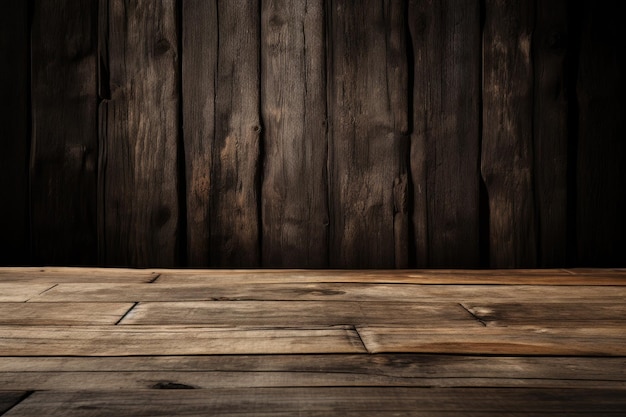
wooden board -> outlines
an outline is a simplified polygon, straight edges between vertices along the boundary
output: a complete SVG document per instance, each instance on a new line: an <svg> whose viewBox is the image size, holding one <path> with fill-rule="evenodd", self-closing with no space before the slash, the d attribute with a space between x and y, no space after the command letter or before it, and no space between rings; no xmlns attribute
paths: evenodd
<svg viewBox="0 0 626 417"><path fill-rule="evenodd" d="M340 415L354 416L409 415L425 415L437 417L452 416L489 416L493 415L542 416L573 413L592 415L621 415L626 407L625 391L617 389L571 390L485 388L477 396L474 388L420 388L398 387L382 389L376 387L312 388L276 388L189 390L155 390L100 392L37 392L11 411L7 417L42 415L51 416L169 416L174 415L197 416L207 415L232 416L250 415L259 416L286 416L296 414L306 416Z"/></svg>
<svg viewBox="0 0 626 417"><path fill-rule="evenodd" d="M82 302L68 303L10 303L2 302L0 306L0 325L27 326L36 325L91 325L116 324L133 305L132 303L86 303Z"/></svg>
<svg viewBox="0 0 626 417"><path fill-rule="evenodd" d="M626 271L621 269L613 270L586 270L542 269L520 270L501 269L481 270L421 270L416 270L251 270L192 270L186 271L156 270L161 274L156 283L206 283L218 281L224 283L271 283L302 282L341 282L386 283L441 284L534 285L604 285L619 286L626 285Z"/></svg>
<svg viewBox="0 0 626 417"><path fill-rule="evenodd" d="M30 207L33 263L38 264L77 265L94 264L97 259L97 232L96 211L98 156L97 116L97 63L96 59L97 43L96 31L97 2L52 1L33 1L31 66L32 136L30 170Z"/></svg>
<svg viewBox="0 0 626 417"><path fill-rule="evenodd" d="M439 285L364 283L293 282L279 283L255 283L239 282L231 283L220 281L202 284L196 283L173 284L169 283L141 284L97 283L64 283L46 288L40 293L34 293L27 299L31 301L46 302L69 302L77 300L84 302L95 302L182 301L312 301L409 302L430 303L453 302L457 303L506 301L510 303L535 302L550 304L564 303L578 305L583 301L590 304L620 302L626 301L626 287L590 286L530 286L526 285L508 286L476 285ZM10 289L20 299L26 291L31 291L26 284L6 284L2 287Z"/></svg>
<svg viewBox="0 0 626 417"><path fill-rule="evenodd" d="M29 283L25 284L21 283L6 283L0 277L0 302L4 303L9 302L24 302L34 297L39 295L52 288L53 284L35 284Z"/></svg>
<svg viewBox="0 0 626 417"><path fill-rule="evenodd" d="M30 12L29 3L21 1L4 5L0 18L0 98L0 137L0 165L1 169L0 186L0 226L0 265L20 265L28 263L30 250L29 227L28 165L30 148L29 105L28 99L29 91L30 50L29 17Z"/></svg>
<svg viewBox="0 0 626 417"><path fill-rule="evenodd" d="M573 49L573 42L568 41L568 2L564 0L548 2L536 2L535 20L532 44L533 70L534 77L533 128L534 194L536 198L537 242L538 258L537 267L551 267L569 264L571 257L573 234L568 228L568 197L568 186L568 144L575 133L568 131L569 103L568 67L567 54Z"/></svg>
<svg viewBox="0 0 626 417"><path fill-rule="evenodd" d="M505 267L525 268L537 266L537 240L534 196L533 191L533 84L532 37L534 13L534 2L530 0L507 2L487 0L485 4L485 16L483 42L483 125L481 169L488 198L489 228L489 267Z"/></svg>
<svg viewBox="0 0 626 417"><path fill-rule="evenodd" d="M577 67L575 86L575 101L571 106L577 110L577 118L574 122L577 135L577 147L573 154L576 159L570 162L575 165L575 189L576 197L572 203L575 207L576 253L578 263L582 266L623 266L626 261L626 221L623 214L626 210L626 164L626 144L624 140L626 105L626 88L623 81L623 75L626 70L626 63L621 52L622 45L619 39L623 39L626 35L620 16L619 4L614 2L602 3L589 1L577 3L573 8L576 18L580 20L580 40L577 60L571 64Z"/></svg>
<svg viewBox="0 0 626 417"><path fill-rule="evenodd" d="M261 109L264 125L264 159L261 210L262 216L262 265L268 267L324 268L328 266L328 232L329 218L327 198L326 158L327 150L326 125L326 74L325 67L324 2L320 0L273 0L261 2Z"/></svg>
<svg viewBox="0 0 626 417"><path fill-rule="evenodd" d="M459 304L453 303L429 304L407 303L361 303L345 301L340 303L335 302L275 301L213 301L211 302L176 302L140 303L124 317L120 324L151 325L178 325L201 324L211 327L253 327L257 326L284 327L326 326L343 325L371 325L402 326L421 325L427 327L436 327L453 323L458 326L466 325L470 329L479 324Z"/></svg>
<svg viewBox="0 0 626 417"><path fill-rule="evenodd" d="M297 386L307 387L354 386L434 386L567 388L584 387L626 388L626 358L488 357L472 356L391 354L367 355L343 354L339 355L281 355L257 356L253 355L149 357L20 357L0 358L0 385L22 390L113 390L146 389L177 384L198 389Z"/></svg>
<svg viewBox="0 0 626 417"><path fill-rule="evenodd" d="M407 159L408 143L408 118L407 73L404 6L399 2L369 0L358 3L343 0L327 1L328 116L329 120L328 153L330 226L329 235L329 265L334 268L387 268L408 266L408 175Z"/></svg>
<svg viewBox="0 0 626 417"><path fill-rule="evenodd" d="M438 328L423 328L418 326L409 328L379 327L365 327L357 329L369 353L429 353L519 355L600 356L622 356L626 354L626 333L623 326L619 328L585 327L549 328L545 326L485 327L444 327L443 325Z"/></svg>
<svg viewBox="0 0 626 417"><path fill-rule="evenodd" d="M217 1L195 0L184 0L182 4L182 105L184 154L186 179L185 190L187 249L187 265L193 267L209 267L210 255L210 217L209 204L212 191L211 177L213 153L215 141L215 100L218 54L218 24Z"/></svg>
<svg viewBox="0 0 626 417"><path fill-rule="evenodd" d="M420 266L441 267L477 267L480 263L479 226L479 178L481 71L481 26L480 5L478 0L417 1L409 0L408 5L408 17L413 63L413 85L411 153L411 176L413 187L413 217L416 265Z"/></svg>
<svg viewBox="0 0 626 417"><path fill-rule="evenodd" d="M96 356L179 355L238 354L357 353L365 351L358 335L353 329L344 326L317 328L265 329L240 329L216 328L201 326L49 326L0 326L0 356Z"/></svg>
<svg viewBox="0 0 626 417"><path fill-rule="evenodd" d="M99 111L99 208L98 213L99 263L114 266L152 266L171 267L179 264L179 260L178 152L179 130L179 58L176 10L176 3L172 0L154 2L145 0L137 2L101 2L99 13L100 106Z"/></svg>
<svg viewBox="0 0 626 417"><path fill-rule="evenodd" d="M134 283L140 282L144 283L153 281L159 277L158 273L148 270L105 268L83 268L51 267L37 268L30 267L28 268L0 268L0 282L5 283L29 283L33 284L46 283Z"/></svg>
<svg viewBox="0 0 626 417"><path fill-rule="evenodd" d="M260 21L258 0L218 0L218 45L219 55L217 64L215 114L215 141L211 151L211 190L209 206L210 254L210 265L218 267L251 267L260 265L259 229L260 155L260 141L262 128L259 111L260 106L259 91L259 43Z"/></svg>

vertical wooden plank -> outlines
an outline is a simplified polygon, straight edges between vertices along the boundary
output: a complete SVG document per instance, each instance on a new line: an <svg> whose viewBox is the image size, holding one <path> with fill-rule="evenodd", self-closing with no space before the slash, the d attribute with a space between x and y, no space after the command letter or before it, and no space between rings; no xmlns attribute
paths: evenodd
<svg viewBox="0 0 626 417"><path fill-rule="evenodd" d="M626 85L623 80L626 69L622 40L626 35L619 3L603 1L597 2L585 1L580 12L582 26L577 86L578 108L577 190L577 216L578 264L582 266L626 266L626 148L625 137L626 125Z"/></svg>
<svg viewBox="0 0 626 417"><path fill-rule="evenodd" d="M491 267L536 267L536 240L533 183L533 64L531 58L531 49L534 11L533 0L504 1L500 0L486 0L483 46L484 71L483 104L482 173L489 199L490 263Z"/></svg>
<svg viewBox="0 0 626 417"><path fill-rule="evenodd" d="M96 49L97 43L95 33L97 3L65 0L52 2L35 0L32 33L32 111L31 184L33 259L34 263L57 264L90 264L96 262L97 250L96 224L97 132Z"/></svg>
<svg viewBox="0 0 626 417"><path fill-rule="evenodd" d="M480 5L478 0L464 0L424 1L410 0L408 12L414 64L413 111L413 132L411 140L411 171L414 188L414 222L418 264L434 267L477 267L480 261L479 246L479 179L481 58Z"/></svg>
<svg viewBox="0 0 626 417"><path fill-rule="evenodd" d="M0 265L14 265L27 264L29 260L29 223L28 190L29 116L29 74L29 13L27 1L5 3L0 14L0 98L0 172L0 231Z"/></svg>
<svg viewBox="0 0 626 417"><path fill-rule="evenodd" d="M186 171L187 242L188 266L197 267L208 267L210 260L209 199L211 187L211 163L215 134L215 97L218 50L218 21L216 0L182 0L182 7L182 87L183 125Z"/></svg>
<svg viewBox="0 0 626 417"><path fill-rule="evenodd" d="M100 17L101 98L100 115L100 170L99 174L100 194L100 261L110 265L147 266L175 266L178 261L177 143L179 135L178 47L176 5L174 0L155 1L143 0L131 2L102 2Z"/></svg>
<svg viewBox="0 0 626 417"><path fill-rule="evenodd" d="M264 266L277 267L321 268L327 266L327 241L328 219L326 176L326 90L324 48L324 13L323 0L269 0L262 3L261 40L261 105L264 128L264 151L265 155L262 194L262 258Z"/></svg>
<svg viewBox="0 0 626 417"><path fill-rule="evenodd" d="M566 0L557 0L548 2L537 2L535 29L532 43L533 69L535 76L534 97L534 166L538 230L537 240L538 252L538 266L543 267L565 266L567 259L568 233L567 229L568 145L568 102L566 56L568 47L567 4Z"/></svg>
<svg viewBox="0 0 626 417"><path fill-rule="evenodd" d="M259 202L260 142L261 127L260 123L259 78L260 17L258 0L218 0L219 41L219 58L217 71L216 98L215 140L211 157L210 225L211 265L219 267L239 267L258 266L260 262L258 206Z"/></svg>
<svg viewBox="0 0 626 417"><path fill-rule="evenodd" d="M404 1L370 0L357 3L345 0L330 0L328 4L328 55L329 162L330 230L330 267L373 268L386 268L405 265L408 254L407 166L408 136L407 64L406 59Z"/></svg>

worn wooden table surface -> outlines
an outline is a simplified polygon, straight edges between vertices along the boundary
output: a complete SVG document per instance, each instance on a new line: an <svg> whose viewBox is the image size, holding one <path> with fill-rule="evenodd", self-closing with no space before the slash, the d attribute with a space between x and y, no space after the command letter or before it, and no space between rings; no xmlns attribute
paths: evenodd
<svg viewBox="0 0 626 417"><path fill-rule="evenodd" d="M57 268L0 268L0 415L5 416L339 416L621 416L626 414L626 269L444 271L164 270Z"/></svg>

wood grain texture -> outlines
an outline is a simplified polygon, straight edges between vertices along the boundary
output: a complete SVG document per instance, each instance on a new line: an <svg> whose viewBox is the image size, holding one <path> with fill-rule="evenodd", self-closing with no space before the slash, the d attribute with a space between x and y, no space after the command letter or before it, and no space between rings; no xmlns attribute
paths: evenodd
<svg viewBox="0 0 626 417"><path fill-rule="evenodd" d="M623 326L606 328L593 325L589 327L547 327L543 322L540 326L524 325L510 327L480 326L471 328L467 327L443 326L439 328L419 327L421 326L403 328L374 326L356 328L369 353L430 353L467 354L488 354L553 356L624 356L626 352L626 338Z"/></svg>
<svg viewBox="0 0 626 417"><path fill-rule="evenodd" d="M0 306L0 325L26 326L65 325L95 325L114 324L120 320L129 309L133 307L133 303L86 303L82 302L58 303L42 303L18 302L12 303L2 302Z"/></svg>
<svg viewBox="0 0 626 417"><path fill-rule="evenodd" d="M568 388L591 386L598 388L626 387L626 359L618 358L475 356L391 354L368 355L358 354L327 354L323 355L258 355L123 357L20 357L0 358L0 385L22 390L74 390L78 391L148 389L170 382L198 389L272 387L409 386L434 386Z"/></svg>
<svg viewBox="0 0 626 417"><path fill-rule="evenodd" d="M570 135L568 123L569 106L568 99L569 89L568 82L567 56L573 42L568 40L568 6L565 0L549 2L537 2L536 7L532 46L534 82L533 125L534 191L536 205L538 267L550 267L568 264L568 238L574 239L572 231L568 231L568 144Z"/></svg>
<svg viewBox="0 0 626 417"><path fill-rule="evenodd" d="M408 170L406 161L408 148L408 104L404 6L401 2L370 0L358 4L348 1L327 1L329 156L329 204L330 210L329 261L330 267L375 268L406 267L408 262Z"/></svg>
<svg viewBox="0 0 626 417"><path fill-rule="evenodd" d="M570 161L576 164L576 220L578 265L583 266L594 266L607 267L624 265L626 261L626 221L624 215L626 208L626 144L624 140L626 105L626 88L623 77L626 67L626 62L621 51L623 44L618 40L626 36L625 29L619 18L620 14L617 2L584 2L579 5L581 18L581 40L578 61L578 76L576 86L578 117L577 123L578 131L577 161Z"/></svg>
<svg viewBox="0 0 626 417"><path fill-rule="evenodd" d="M178 264L179 230L177 146L179 138L179 61L176 8L175 0L156 2L145 0L131 3L117 2L102 2L100 9L100 95L102 101L99 108L100 126L99 134L100 150L99 191L99 263L115 266L173 266Z"/></svg>
<svg viewBox="0 0 626 417"><path fill-rule="evenodd" d="M24 302L48 290L54 286L52 284L18 283L7 283L0 279L0 302L4 303L7 302Z"/></svg>
<svg viewBox="0 0 626 417"><path fill-rule="evenodd" d="M3 283L30 283L34 284L45 283L50 283L54 284L63 282L66 283L109 283L113 282L122 283L141 283L151 282L158 278L159 274L150 270L107 268L88 268L66 267L47 267L43 268L29 267L21 267L19 268L0 268L0 281Z"/></svg>
<svg viewBox="0 0 626 417"><path fill-rule="evenodd" d="M189 416L215 415L220 416L282 416L297 415L318 417L331 415L364 416L399 415L403 416L422 415L437 417L466 416L550 416L555 414L620 415L626 406L624 390L616 389L574 389L566 391L555 389L526 389L487 388L480 390L480 396L472 388L433 388L391 387L382 390L378 387L310 388L273 388L194 390L143 390L104 392L75 391L61 392L37 392L11 411L7 417L42 415L51 416L170 416L174 415Z"/></svg>
<svg viewBox="0 0 626 417"><path fill-rule="evenodd" d="M182 108L186 179L187 263L191 267L205 267L210 265L210 197L212 192L211 171L215 143L216 91L218 56L218 12L216 0L184 0L182 6Z"/></svg>
<svg viewBox="0 0 626 417"><path fill-rule="evenodd" d="M0 16L0 98L0 137L0 198L3 202L0 207L0 265L26 265L30 260L28 173L30 135L29 120L29 69L30 63L29 2L15 2L5 5Z"/></svg>
<svg viewBox="0 0 626 417"><path fill-rule="evenodd" d="M3 416L5 412L9 410L17 404L23 399L27 397L28 393L26 392L15 391L0 391L0 412Z"/></svg>
<svg viewBox="0 0 626 417"><path fill-rule="evenodd" d="M480 140L481 58L480 6L478 0L456 1L424 1L410 0L408 6L409 29L412 43L413 71L412 111L413 131L411 138L411 175L413 186L413 219L417 265L435 267L477 267L480 261L479 244L479 180Z"/></svg>
<svg viewBox="0 0 626 417"><path fill-rule="evenodd" d="M317 326L358 325L373 325L406 326L418 325L435 328L441 325L454 325L460 327L466 325L469 331L479 324L458 304L452 302L435 304L421 303L377 303L371 302L363 303L344 301L340 303L315 301L210 301L206 302L141 302L125 316L119 325L180 325L201 324L211 327L275 327L279 328Z"/></svg>
<svg viewBox="0 0 626 417"><path fill-rule="evenodd" d="M261 107L264 129L264 159L261 209L262 215L262 266L269 267L323 268L328 266L327 240L329 219L327 196L326 158L327 154L326 123L326 100L324 14L324 2L320 0L272 0L262 2L261 21Z"/></svg>
<svg viewBox="0 0 626 417"><path fill-rule="evenodd" d="M86 265L95 263L97 258L97 237L96 208L98 152L97 122L96 57L97 44L96 31L97 4L93 2L76 2L65 0L56 2L33 1L31 86L32 114L32 134L30 176L33 263L37 264Z"/></svg>
<svg viewBox="0 0 626 417"><path fill-rule="evenodd" d="M389 302L442 303L490 302L497 300L514 303L539 301L546 304L567 304L578 306L582 300L588 303L620 303L626 301L626 287L607 286L489 285L416 284L395 282L381 283L346 282L248 282L244 280L234 279L217 282L135 284L119 283L67 283L38 285L18 283L0 284L0 288L6 289L8 301L20 301L24 297L34 302L72 302L79 299L83 302L196 301L290 301L298 302L317 301L340 303L354 301L369 303Z"/></svg>
<svg viewBox="0 0 626 417"><path fill-rule="evenodd" d="M210 265L218 267L250 267L260 265L259 229L260 145L261 126L259 110L260 105L259 90L260 85L259 70L260 17L258 0L218 0L219 59L217 65L215 116L215 141L211 156L211 190L209 207L210 253Z"/></svg>
<svg viewBox="0 0 626 417"><path fill-rule="evenodd" d="M533 171L535 163L533 156L533 88L532 33L534 26L534 3L529 0L518 0L511 2L487 0L485 4L485 20L483 40L483 127L481 169L489 201L489 263L491 267L535 267L537 262L537 242L535 208L535 199L533 191Z"/></svg>
<svg viewBox="0 0 626 417"><path fill-rule="evenodd" d="M0 356L91 356L186 355L240 354L290 354L321 353L361 353L366 352L357 334L353 329L344 326L319 328L256 329L216 328L204 326L72 326L0 326Z"/></svg>

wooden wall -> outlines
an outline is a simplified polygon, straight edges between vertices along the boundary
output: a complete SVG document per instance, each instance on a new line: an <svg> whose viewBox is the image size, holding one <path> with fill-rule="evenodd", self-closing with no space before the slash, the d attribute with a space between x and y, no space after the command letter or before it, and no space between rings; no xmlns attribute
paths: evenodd
<svg viewBox="0 0 626 417"><path fill-rule="evenodd" d="M626 166L623 29L615 1L449 0L147 0L54 1L32 0L3 4L0 16L0 132L0 264L233 267L357 268L626 266Z"/></svg>

